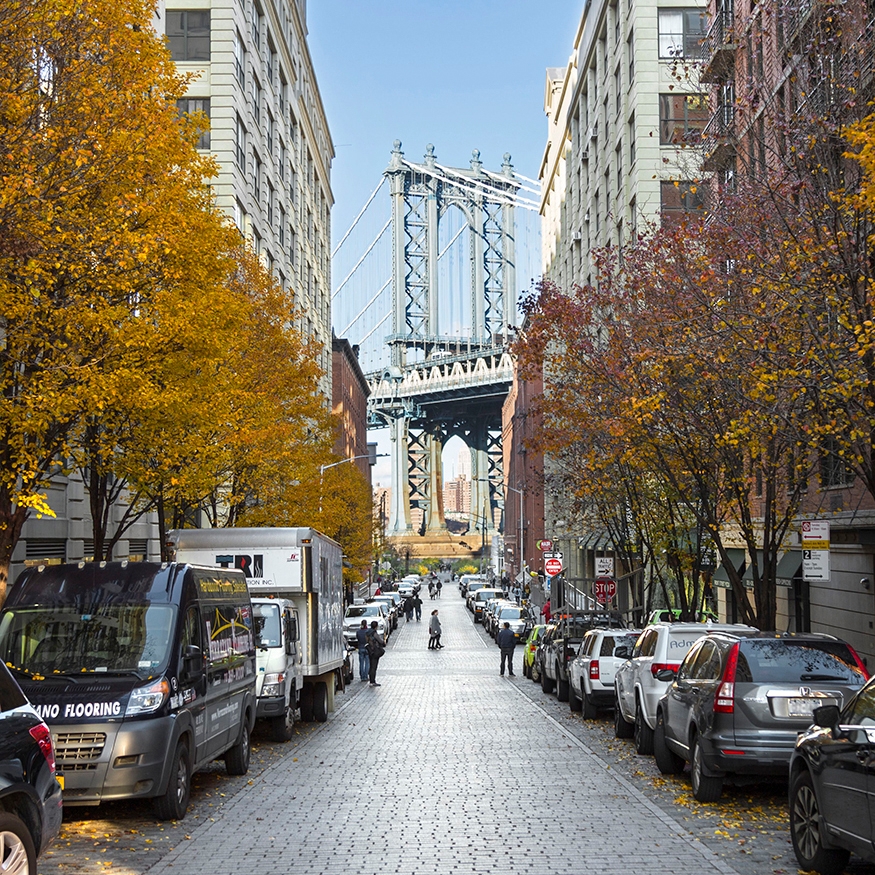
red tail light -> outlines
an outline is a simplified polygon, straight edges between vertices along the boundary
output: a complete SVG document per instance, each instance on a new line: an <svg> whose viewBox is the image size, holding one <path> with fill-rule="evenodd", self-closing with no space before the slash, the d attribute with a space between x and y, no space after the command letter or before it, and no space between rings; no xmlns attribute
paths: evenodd
<svg viewBox="0 0 875 875"><path fill-rule="evenodd" d="M600 677L600 668L598 660L591 660L589 667L589 676L591 680L598 680Z"/></svg>
<svg viewBox="0 0 875 875"><path fill-rule="evenodd" d="M867 669L857 653L854 648L848 645L849 650L855 661L858 668L861 672L864 678L867 679L869 678L869 674Z"/></svg>
<svg viewBox="0 0 875 875"><path fill-rule="evenodd" d="M734 713L734 688L739 649L739 644L737 643L730 648L721 682L716 693L713 708L714 713Z"/></svg>
<svg viewBox="0 0 875 875"><path fill-rule="evenodd" d="M45 722L31 728L29 732L37 743L53 774L56 770L55 758L50 731Z"/></svg>
<svg viewBox="0 0 875 875"><path fill-rule="evenodd" d="M665 669L677 672L680 666L680 663L652 663L650 669L653 676L655 678L658 672Z"/></svg>

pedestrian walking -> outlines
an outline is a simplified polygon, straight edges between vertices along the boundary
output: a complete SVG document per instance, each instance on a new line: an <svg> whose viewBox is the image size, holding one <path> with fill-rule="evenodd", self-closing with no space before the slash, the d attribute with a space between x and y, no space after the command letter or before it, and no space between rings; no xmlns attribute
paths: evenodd
<svg viewBox="0 0 875 875"><path fill-rule="evenodd" d="M422 601L418 593L418 587L414 592L414 594L412 598L412 602L417 622L421 622L422 610Z"/></svg>
<svg viewBox="0 0 875 875"><path fill-rule="evenodd" d="M413 617L414 606L412 597L409 596L405 598L403 605L403 609L406 617L406 622L410 622Z"/></svg>
<svg viewBox="0 0 875 875"><path fill-rule="evenodd" d="M510 628L509 622L503 622L503 628L499 631L496 640L501 652L500 669L500 675L504 677L505 671L505 667L507 666L509 676L514 677L513 664L513 657L516 645L516 638L513 632Z"/></svg>
<svg viewBox="0 0 875 875"><path fill-rule="evenodd" d="M359 662L359 677L362 682L368 680L370 665L370 659L368 651L368 629L366 620L362 620L360 628L356 632L356 639L358 648Z"/></svg>
<svg viewBox="0 0 875 875"><path fill-rule="evenodd" d="M435 586L433 581L429 581L428 586L429 595L432 600L435 598Z"/></svg>
<svg viewBox="0 0 875 875"><path fill-rule="evenodd" d="M428 649L437 650L444 646L440 643L441 633L441 624L438 615L438 609L432 611L429 623L429 642Z"/></svg>
<svg viewBox="0 0 875 875"><path fill-rule="evenodd" d="M541 614L544 616L545 622L549 624L552 619L552 613L549 599L547 599L544 604L541 610Z"/></svg>
<svg viewBox="0 0 875 875"><path fill-rule="evenodd" d="M378 626L377 621L372 621L370 630L367 633L368 638L369 672L369 686L381 686L376 681L376 673L379 662L385 651L385 646L378 632Z"/></svg>
<svg viewBox="0 0 875 875"><path fill-rule="evenodd" d="M442 583L440 579L438 579L436 583L436 592L437 598L440 598L442 589Z"/></svg>

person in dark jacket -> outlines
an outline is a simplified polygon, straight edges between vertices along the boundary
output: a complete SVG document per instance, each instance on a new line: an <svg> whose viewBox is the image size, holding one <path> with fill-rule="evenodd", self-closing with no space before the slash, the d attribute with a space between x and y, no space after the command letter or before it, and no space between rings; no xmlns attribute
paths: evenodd
<svg viewBox="0 0 875 875"><path fill-rule="evenodd" d="M414 607L413 600L412 596L408 596L404 599L403 606L403 610L405 614L406 618L406 622L410 622L413 618Z"/></svg>
<svg viewBox="0 0 875 875"><path fill-rule="evenodd" d="M513 665L513 657L516 645L516 638L508 622L504 622L503 627L499 632L496 639L501 652L500 673L502 677L505 673L505 666L507 666L509 676L514 676Z"/></svg>
<svg viewBox="0 0 875 875"><path fill-rule="evenodd" d="M370 668L370 659L367 647L368 637L368 629L366 620L362 620L360 628L356 632L356 641L358 646L359 664L359 672L360 680L364 681L368 680Z"/></svg>
<svg viewBox="0 0 875 875"><path fill-rule="evenodd" d="M377 647L383 650L384 646L378 631L378 625L377 621L372 621L370 630L366 633L372 646L369 649L369 686L381 686L376 681L376 673L381 654L375 653L373 648Z"/></svg>

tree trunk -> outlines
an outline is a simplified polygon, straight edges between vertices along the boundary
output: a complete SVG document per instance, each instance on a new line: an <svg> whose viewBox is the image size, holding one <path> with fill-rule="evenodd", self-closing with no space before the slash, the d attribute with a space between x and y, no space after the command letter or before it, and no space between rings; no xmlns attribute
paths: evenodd
<svg viewBox="0 0 875 875"><path fill-rule="evenodd" d="M10 580L10 572L13 553L21 535L21 531L24 523L30 515L30 509L15 505L5 496L0 498L0 608L5 602L7 590Z"/></svg>

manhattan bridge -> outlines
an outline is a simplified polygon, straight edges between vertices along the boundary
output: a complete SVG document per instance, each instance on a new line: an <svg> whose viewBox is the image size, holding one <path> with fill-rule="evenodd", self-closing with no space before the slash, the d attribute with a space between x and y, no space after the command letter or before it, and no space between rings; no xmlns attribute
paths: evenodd
<svg viewBox="0 0 875 875"><path fill-rule="evenodd" d="M332 316L334 333L359 347L359 360L369 384L368 428L388 429L391 461L391 490L387 536L406 541L415 553L415 543L428 544L427 555L442 555L440 545L452 545L444 514L442 450L453 436L461 439L470 451L471 465L469 532L477 532L484 545L503 523L502 407L512 382L513 368L508 346L519 323L518 296L539 274L538 183L514 172L507 153L499 171L486 170L476 149L467 168L452 168L438 162L433 145L428 145L421 164L406 159L397 140L382 179L332 253Z"/></svg>

